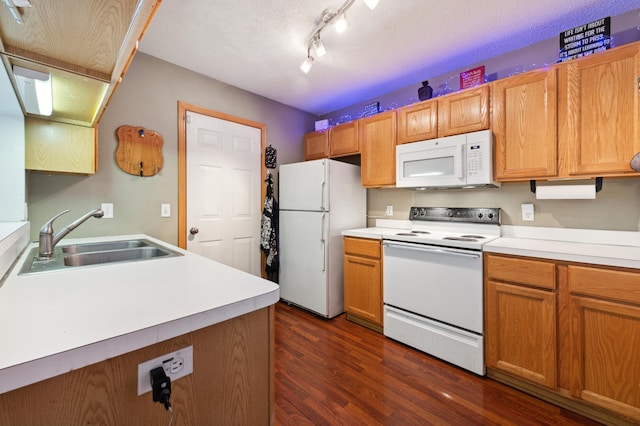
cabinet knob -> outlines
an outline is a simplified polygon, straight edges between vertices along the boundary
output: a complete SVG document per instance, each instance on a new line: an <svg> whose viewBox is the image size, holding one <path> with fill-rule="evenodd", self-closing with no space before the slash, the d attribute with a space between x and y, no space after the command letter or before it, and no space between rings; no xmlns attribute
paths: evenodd
<svg viewBox="0 0 640 426"><path fill-rule="evenodd" d="M194 227L190 228L190 231L189 231L191 235L194 235L198 233L199 231L200 230L196 227Z"/></svg>

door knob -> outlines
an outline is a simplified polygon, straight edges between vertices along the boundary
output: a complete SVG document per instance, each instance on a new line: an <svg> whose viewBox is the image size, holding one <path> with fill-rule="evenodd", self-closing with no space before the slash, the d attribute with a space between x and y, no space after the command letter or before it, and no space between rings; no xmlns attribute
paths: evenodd
<svg viewBox="0 0 640 426"><path fill-rule="evenodd" d="M199 231L200 230L196 227L192 227L189 232L190 232L190 234L194 235L198 233Z"/></svg>

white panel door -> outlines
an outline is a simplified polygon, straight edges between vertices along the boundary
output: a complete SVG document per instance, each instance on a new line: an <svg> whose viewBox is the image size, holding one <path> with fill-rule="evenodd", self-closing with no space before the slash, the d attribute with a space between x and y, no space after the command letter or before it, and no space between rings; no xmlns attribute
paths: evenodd
<svg viewBox="0 0 640 426"><path fill-rule="evenodd" d="M222 263L255 275L260 275L260 257L261 181L261 129L191 112L187 112L187 249Z"/></svg>
<svg viewBox="0 0 640 426"><path fill-rule="evenodd" d="M322 212L290 211L280 210L280 270L279 281L281 298L325 316L328 316L327 257L327 246L329 214Z"/></svg>

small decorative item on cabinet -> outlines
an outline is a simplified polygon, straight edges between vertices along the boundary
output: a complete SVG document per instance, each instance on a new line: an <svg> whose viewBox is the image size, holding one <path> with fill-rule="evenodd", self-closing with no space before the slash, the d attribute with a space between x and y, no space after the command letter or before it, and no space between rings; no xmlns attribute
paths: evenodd
<svg viewBox="0 0 640 426"><path fill-rule="evenodd" d="M418 90L418 96L420 101L431 99L433 95L433 88L430 86L428 81L423 81L422 84L422 88L421 86Z"/></svg>
<svg viewBox="0 0 640 426"><path fill-rule="evenodd" d="M116 152L116 161L119 167L127 173L142 177L154 176L163 168L163 157L162 153L163 139L158 132L139 127L124 125L117 128L118 144Z"/></svg>

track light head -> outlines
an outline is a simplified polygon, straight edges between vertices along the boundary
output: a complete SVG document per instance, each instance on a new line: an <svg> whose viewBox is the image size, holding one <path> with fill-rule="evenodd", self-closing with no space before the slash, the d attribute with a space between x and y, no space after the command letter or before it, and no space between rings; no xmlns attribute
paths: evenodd
<svg viewBox="0 0 640 426"><path fill-rule="evenodd" d="M308 56L305 60L300 67L300 68L305 74L309 72L313 64L314 58L313 56Z"/></svg>
<svg viewBox="0 0 640 426"><path fill-rule="evenodd" d="M325 55L326 53L326 49L321 39L320 38L319 33L313 40L312 44L315 51L317 57L321 57Z"/></svg>
<svg viewBox="0 0 640 426"><path fill-rule="evenodd" d="M380 0L363 0L363 1L371 10L375 9L379 1Z"/></svg>
<svg viewBox="0 0 640 426"><path fill-rule="evenodd" d="M346 15L343 13L335 20L334 27L337 32L342 32L346 30L348 26L348 22L346 18Z"/></svg>

